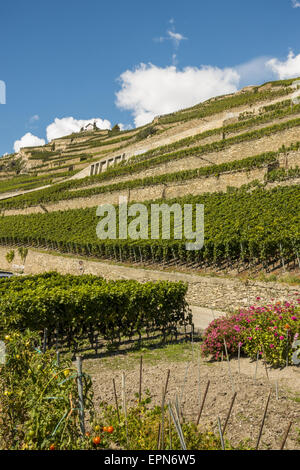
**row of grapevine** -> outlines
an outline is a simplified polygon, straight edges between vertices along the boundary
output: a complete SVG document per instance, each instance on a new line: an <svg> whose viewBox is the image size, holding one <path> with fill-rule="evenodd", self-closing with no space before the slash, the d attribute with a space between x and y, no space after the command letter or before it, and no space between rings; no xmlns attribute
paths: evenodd
<svg viewBox="0 0 300 470"><path fill-rule="evenodd" d="M200 119L244 105L253 105L253 104L278 98L278 97L285 96L291 93L292 89L287 86L285 88L277 90L260 91L257 86L257 93L249 92L241 94L236 94L232 96L225 96L221 100L220 98L214 99L188 109L160 117L158 122L161 124L169 124L177 122L184 122L193 119Z"/></svg>
<svg viewBox="0 0 300 470"><path fill-rule="evenodd" d="M221 128L217 128L205 131L199 134L181 139L177 141L148 151L136 157L132 157L131 162L135 161L139 161L158 155L165 153L169 153L178 149L181 148L194 145L204 139L213 135L217 135L224 134L225 138L229 134L240 131L244 129L249 129L254 126L270 122L276 119L282 119L289 116L300 114L300 105L291 106L291 102L289 99L287 102L289 106L280 107L280 106L273 105L275 109L270 110L269 112L240 121L236 123L226 125ZM276 103L279 105L283 103Z"/></svg>
<svg viewBox="0 0 300 470"><path fill-rule="evenodd" d="M166 281L139 283L135 281L106 281L95 276L65 276L55 273L48 273L43 276L26 277L20 280L0 280L0 331L5 332L13 330L23 331L27 329L40 332L47 328L49 342L57 335L60 337L60 344L67 343L72 346L84 338L88 338L92 348L96 337L111 342L119 342L137 335L150 334L153 330L162 332L164 337L169 334L177 334L179 327L184 327L192 322L185 299L187 285L181 282L175 283Z"/></svg>
<svg viewBox="0 0 300 470"><path fill-rule="evenodd" d="M164 149L158 156L152 156L151 150L148 157L148 152L130 160L130 163L120 164L116 167L112 167L103 173L98 175L77 180L68 183L60 188L63 189L72 189L97 183L102 181L106 181L123 175L136 173L169 161L180 159L185 157L195 155L199 156L208 153L221 151L235 144L246 142L253 140L292 128L300 126L300 119L296 119L262 128L254 131L245 133L225 139L227 140L222 139L209 144L189 148L185 148L176 152L164 153ZM187 141L184 145L189 145ZM300 111L300 106L298 112Z"/></svg>
<svg viewBox="0 0 300 470"><path fill-rule="evenodd" d="M12 178L4 180L1 180L0 189L0 193L21 190L28 190L36 188L53 183L55 183L55 179L60 178L70 177L76 173L76 171L68 171L56 173L53 173L53 170L49 171L49 168L46 174L42 175L40 174L38 175L33 172L32 174L21 175L15 176Z"/></svg>
<svg viewBox="0 0 300 470"><path fill-rule="evenodd" d="M176 203L181 205L188 204L204 204L204 231L205 239L204 248L199 251L186 251L185 246L186 240L174 240L171 229L171 240L151 240L151 230L147 240L98 240L96 233L96 228L100 218L96 216L96 208L91 208L26 215L1 217L0 222L0 243L7 246L16 245L43 247L64 252L122 261L129 260L133 262L147 261L160 262L176 261L187 263L220 263L238 260L245 262L256 260L267 262L276 259L299 259L300 223L300 207L299 186L287 186L267 191L260 187L243 188L222 193L205 194L200 196L188 196L165 201L147 201L145 205L150 215L152 203L166 202L170 205ZM118 207L116 207L116 213L118 221ZM133 218L128 218L129 223Z"/></svg>
<svg viewBox="0 0 300 470"><path fill-rule="evenodd" d="M122 190L155 185L158 184L185 181L192 179L211 176L218 176L224 172L246 170L250 170L254 168L258 168L275 163L280 155L289 151L297 151L300 147L300 141L286 148L282 147L276 152L269 152L242 159L237 160L216 165L211 165L190 170L185 170L148 177L121 182L103 186L96 186L92 188L79 189L76 191L70 191L75 186L80 187L83 183L72 182L62 183L48 188L11 199L0 201L0 209L20 208L38 205L42 203L53 202L64 200L75 199L79 197L89 197L93 195ZM127 167L122 167L116 170L120 173L127 173ZM148 162L143 162L138 165L145 166ZM125 168L125 172L121 171Z"/></svg>
<svg viewBox="0 0 300 470"><path fill-rule="evenodd" d="M99 175L78 180L74 180L58 184L52 187L21 196L18 196L10 200L0 202L0 208L15 208L26 207L50 201L54 201L78 197L82 197L82 194L74 194L67 193L68 190L83 187L120 176L135 173L175 160L181 159L187 156L198 156L213 152L219 152L235 144L250 141L295 127L300 127L300 118L296 119L242 134L223 140L217 141L206 145L184 149L173 153L165 154L145 160L130 164L120 165L105 172ZM99 189L99 193L113 190L108 187L105 189ZM291 149L299 149L299 143L289 148ZM114 184L112 189L119 189ZM87 192L86 196L90 195Z"/></svg>

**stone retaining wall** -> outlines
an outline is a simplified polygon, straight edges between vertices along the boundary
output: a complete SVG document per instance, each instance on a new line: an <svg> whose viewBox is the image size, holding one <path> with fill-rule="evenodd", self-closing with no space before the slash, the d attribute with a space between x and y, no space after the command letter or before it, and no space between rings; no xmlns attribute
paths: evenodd
<svg viewBox="0 0 300 470"><path fill-rule="evenodd" d="M268 283L253 281L243 282L239 279L225 278L175 272L170 272L113 264L107 262L93 261L83 258L58 255L31 249L29 251L25 263L20 258L16 249L8 247L0 247L0 269L7 271L19 271L23 268L25 274L36 274L55 270L63 274L69 273L74 274L88 273L102 276L108 279L134 279L142 282L159 280L182 281L187 282L189 287L187 298L190 305L224 311L231 311L254 303L259 304L264 304L271 301L282 301L299 297L300 285L296 286L269 282ZM15 249L15 257L11 265L7 261L5 255L10 249Z"/></svg>

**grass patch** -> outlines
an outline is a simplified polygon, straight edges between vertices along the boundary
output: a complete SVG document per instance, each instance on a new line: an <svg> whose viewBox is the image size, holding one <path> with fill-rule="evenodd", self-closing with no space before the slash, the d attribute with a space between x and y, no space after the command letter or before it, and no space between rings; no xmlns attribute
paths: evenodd
<svg viewBox="0 0 300 470"><path fill-rule="evenodd" d="M153 343L146 346L144 345L138 349L126 351L118 351L100 359L101 363L101 367L117 370L132 370L137 368L140 361L140 357L143 356L143 363L151 366L156 364L159 362L165 363L188 362L193 360L193 348L194 350L194 361L197 357L197 353L200 347L196 341L192 347L191 341L181 341L170 343L163 345L153 341ZM92 373L100 364L96 357L84 360L85 371Z"/></svg>
<svg viewBox="0 0 300 470"><path fill-rule="evenodd" d="M292 275L288 274L283 276L274 274L267 275L263 273L261 273L256 279L263 282L273 282L284 283L292 285L299 285L300 283L300 276L298 275Z"/></svg>

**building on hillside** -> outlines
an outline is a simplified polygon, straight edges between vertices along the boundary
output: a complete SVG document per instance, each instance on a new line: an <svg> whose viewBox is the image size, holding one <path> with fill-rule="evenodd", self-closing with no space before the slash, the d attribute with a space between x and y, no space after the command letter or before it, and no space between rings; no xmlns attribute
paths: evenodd
<svg viewBox="0 0 300 470"><path fill-rule="evenodd" d="M93 124L91 123L87 124L83 129L85 131L90 131L94 130L95 126L96 128L96 123Z"/></svg>
<svg viewBox="0 0 300 470"><path fill-rule="evenodd" d="M80 132L86 132L95 130L99 130L97 126L96 121L93 122L95 123L89 123L83 127L81 127Z"/></svg>

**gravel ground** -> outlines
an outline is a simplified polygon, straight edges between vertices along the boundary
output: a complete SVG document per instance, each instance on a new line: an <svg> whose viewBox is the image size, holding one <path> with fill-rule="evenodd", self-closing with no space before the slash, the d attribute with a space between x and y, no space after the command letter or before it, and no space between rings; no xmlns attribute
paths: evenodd
<svg viewBox="0 0 300 470"><path fill-rule="evenodd" d="M165 383L168 369L170 370L167 399L173 401L178 393L184 416L189 420L196 420L207 382L211 380L200 422L199 427L217 432L217 416L224 423L229 409L233 393L238 392L226 430L226 437L235 447L243 440L247 441L249 446L255 447L257 440L269 392L272 391L259 448L264 449L279 449L289 422L293 423L284 449L300 449L300 368L290 367L281 370L268 368L268 374L261 360L259 362L255 380L256 363L241 357L239 374L237 360L231 360L229 368L227 361L215 363L203 358L199 359L195 349L193 359L190 350L184 359L169 360L163 356L143 359L143 377L142 382L143 390L149 389L155 404L161 404L162 389ZM139 389L139 353L135 353L134 358L131 353L108 359L88 359L84 361L84 370L91 374L94 383L95 403L102 401L114 404L112 379L115 378L120 403L121 397L121 384L122 370L126 375L126 386L128 406L136 400L134 395ZM277 399L276 387L278 391Z"/></svg>

